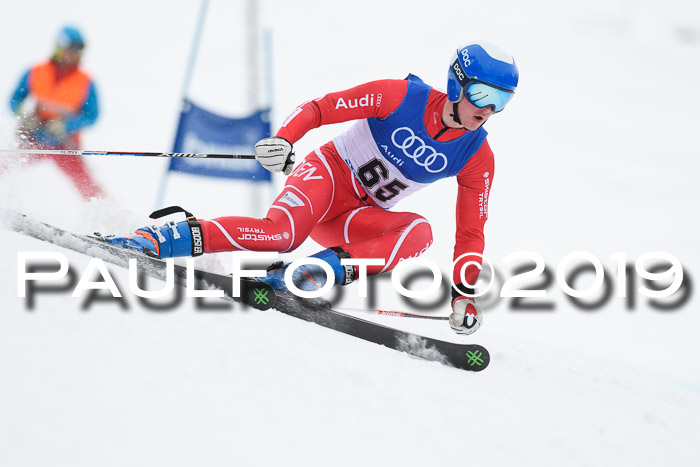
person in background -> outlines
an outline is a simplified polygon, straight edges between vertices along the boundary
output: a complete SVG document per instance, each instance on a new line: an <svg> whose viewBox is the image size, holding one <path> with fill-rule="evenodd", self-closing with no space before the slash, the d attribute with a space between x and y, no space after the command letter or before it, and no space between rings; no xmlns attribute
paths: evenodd
<svg viewBox="0 0 700 467"><path fill-rule="evenodd" d="M95 84L87 73L80 68L80 63L85 44L82 34L75 27L67 26L60 30L52 57L48 60L35 65L23 74L10 100L11 111L19 117L18 138L20 147L24 149L73 150L80 149L81 130L95 123L99 114L98 99ZM71 180L78 191L85 200L104 197L103 190L91 175L82 158L74 156L60 155L40 155L30 157L29 162L51 159Z"/></svg>

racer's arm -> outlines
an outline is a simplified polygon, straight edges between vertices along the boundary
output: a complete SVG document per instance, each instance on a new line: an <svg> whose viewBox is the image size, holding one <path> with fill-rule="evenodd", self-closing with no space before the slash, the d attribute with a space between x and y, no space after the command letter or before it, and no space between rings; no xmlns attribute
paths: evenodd
<svg viewBox="0 0 700 467"><path fill-rule="evenodd" d="M370 82L339 92L335 92L305 103L298 107L287 119L279 130L276 135L284 138L293 144L303 137L308 131L323 125L373 117L384 118L390 115L401 103L406 93L408 84L408 80L391 80L387 79Z"/></svg>
<svg viewBox="0 0 700 467"><path fill-rule="evenodd" d="M468 253L474 253L483 254L484 246L484 226L488 216L488 199L494 173L494 156L486 139L480 149L471 157L469 161L457 176L458 186L456 213L456 240L453 261ZM454 283L459 285L463 282L460 273L462 265L471 261L481 264L481 258L471 255L460 259L455 265L453 272ZM471 265L466 268L465 279L468 284L475 284L480 271L478 267Z"/></svg>

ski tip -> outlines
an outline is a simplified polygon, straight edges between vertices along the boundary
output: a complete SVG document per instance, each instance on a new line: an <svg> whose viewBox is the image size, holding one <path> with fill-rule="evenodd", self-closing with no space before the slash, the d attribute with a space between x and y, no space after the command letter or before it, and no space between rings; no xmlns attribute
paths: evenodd
<svg viewBox="0 0 700 467"><path fill-rule="evenodd" d="M486 348L479 345L469 345L464 351L463 355L461 355L461 360L458 368L476 372L484 370L490 364L490 355Z"/></svg>
<svg viewBox="0 0 700 467"><path fill-rule="evenodd" d="M275 290L267 283L253 279L247 278L242 278L240 283L241 285L241 301L245 304L259 310L266 310L274 307L276 302L276 297Z"/></svg>

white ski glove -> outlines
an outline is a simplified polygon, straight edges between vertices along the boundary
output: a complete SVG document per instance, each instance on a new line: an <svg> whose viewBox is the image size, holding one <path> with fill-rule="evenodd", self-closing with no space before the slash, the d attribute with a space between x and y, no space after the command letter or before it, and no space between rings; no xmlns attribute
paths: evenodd
<svg viewBox="0 0 700 467"><path fill-rule="evenodd" d="M483 317L481 311L477 309L474 299L470 297L459 295L452 300L452 313L449 318L449 323L453 331L459 334L471 334L477 331L481 326Z"/></svg>
<svg viewBox="0 0 700 467"><path fill-rule="evenodd" d="M288 176L292 171L295 160L295 155L293 152L292 144L284 138L275 136L266 138L259 141L255 146L256 158L263 167L271 172L281 172Z"/></svg>

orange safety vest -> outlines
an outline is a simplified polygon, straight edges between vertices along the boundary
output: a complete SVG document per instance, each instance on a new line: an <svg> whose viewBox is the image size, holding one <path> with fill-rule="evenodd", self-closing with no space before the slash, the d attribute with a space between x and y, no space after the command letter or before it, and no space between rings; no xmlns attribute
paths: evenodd
<svg viewBox="0 0 700 467"><path fill-rule="evenodd" d="M77 69L71 71L65 76L58 80L58 71L55 64L50 61L36 66L30 71L28 80L29 92L36 98L37 102L35 113L40 120L45 121L51 119L62 119L78 112L82 107L87 98L91 81L87 74Z"/></svg>

